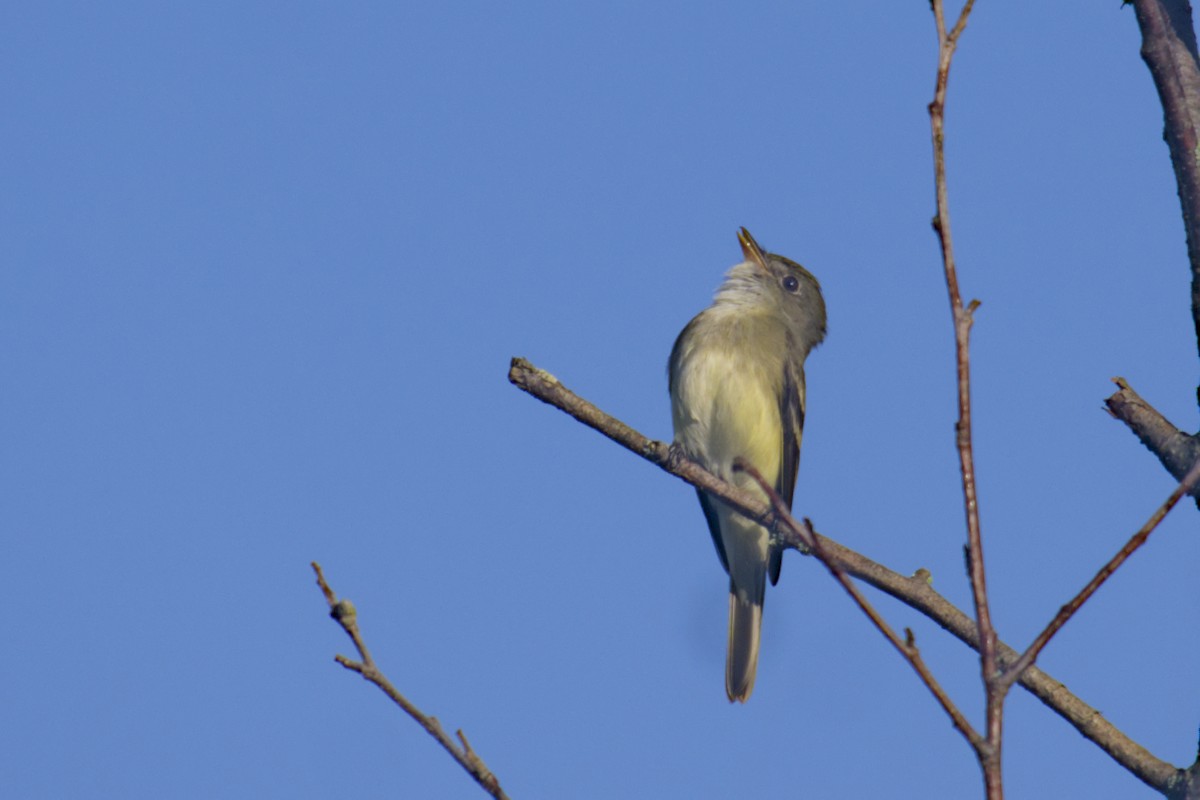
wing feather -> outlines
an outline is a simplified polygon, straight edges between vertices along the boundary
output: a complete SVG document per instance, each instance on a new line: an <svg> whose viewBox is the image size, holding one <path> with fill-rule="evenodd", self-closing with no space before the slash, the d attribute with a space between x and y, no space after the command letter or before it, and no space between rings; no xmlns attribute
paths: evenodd
<svg viewBox="0 0 1200 800"><path fill-rule="evenodd" d="M782 390L780 397L780 410L782 438L782 461L775 489L791 510L798 472L800 448L805 416L805 379L802 365L797 365L789 361L785 365ZM770 557L769 574L772 585L778 582L782 564L782 548L777 547L772 550Z"/></svg>

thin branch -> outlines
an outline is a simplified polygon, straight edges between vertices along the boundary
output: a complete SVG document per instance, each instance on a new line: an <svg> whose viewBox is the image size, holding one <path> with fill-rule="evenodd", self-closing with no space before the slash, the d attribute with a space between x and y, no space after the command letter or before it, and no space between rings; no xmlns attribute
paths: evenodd
<svg viewBox="0 0 1200 800"><path fill-rule="evenodd" d="M879 631L910 664L972 748L978 752L986 743L945 692L925 663L915 642L915 637L911 629L905 629L906 636L903 641L852 582L842 565L830 555L813 529L811 521L806 518L802 526L792 516L785 502L754 466L739 458L734 463L734 470L746 472L756 481L769 499L776 519L788 528L827 569Z"/></svg>
<svg viewBox="0 0 1200 800"><path fill-rule="evenodd" d="M1150 517L1147 521L1072 600L1062 607L1056 616L1036 638L1016 662L1007 668L999 680L1005 684L1006 689L1024 669L1033 663L1050 640L1115 571L1138 549L1142 546L1159 524L1184 495L1188 494L1200 479L1200 461L1197 461L1167 499Z"/></svg>
<svg viewBox="0 0 1200 800"><path fill-rule="evenodd" d="M968 538L967 560L976 618L981 635L980 660L982 678L987 696L985 708L986 747L976 748L989 800L1000 800L1003 796L1001 764L1003 709L1003 691L996 691L992 681L997 672L996 634L991 619L987 591L973 454L970 391L969 337L978 300L964 306L958 280L952 239L944 152L946 95L953 56L972 9L974 0L966 1L952 30L947 34L942 0L931 0L938 36L939 52L934 99L929 105L934 159L936 210L933 226L939 240L954 329L959 417L956 426L956 442L959 455Z"/></svg>
<svg viewBox="0 0 1200 800"><path fill-rule="evenodd" d="M969 570L977 619L984 638L981 648L983 674L986 682L995 672L994 631L991 622L987 598L972 446L970 391L969 336L978 300L964 307L958 281L951 231L944 149L945 102L952 58L974 1L967 0L951 33L946 33L942 0L933 0L932 5L939 38L939 58L934 100L929 105L934 153L936 205L937 211L932 224L939 240L954 325L959 416L956 426L956 442L959 454L967 525Z"/></svg>
<svg viewBox="0 0 1200 800"><path fill-rule="evenodd" d="M720 480L664 443L649 438L571 392L556 377L521 358L513 358L508 376L511 383L537 398L565 412L634 453L696 487L709 492L744 515L771 529L786 545L797 548L804 542L789 530L778 525L770 507L759 495ZM1155 756L1115 726L1101 714L1035 665L1024 670L1017 682L1144 783L1162 793L1176 780L1178 769ZM930 574L924 569L911 576L902 575L814 531L824 551L848 573L917 610L968 646L979 650L978 630L973 620L932 588ZM996 640L998 664L1003 667L1017 660L1019 652Z"/></svg>
<svg viewBox="0 0 1200 800"><path fill-rule="evenodd" d="M470 746L461 730L456 732L462 746L457 745L445 732L436 718L424 714L402 695L376 666L366 647L357 623L356 611L352 603L345 599L339 600L328 584L318 563L312 562L319 586L330 608L330 616L337 621L351 639L360 658L358 662L340 654L334 659L345 668L357 673L383 691L391 700L435 738L487 793L498 800L509 800L500 786L497 778Z"/></svg>

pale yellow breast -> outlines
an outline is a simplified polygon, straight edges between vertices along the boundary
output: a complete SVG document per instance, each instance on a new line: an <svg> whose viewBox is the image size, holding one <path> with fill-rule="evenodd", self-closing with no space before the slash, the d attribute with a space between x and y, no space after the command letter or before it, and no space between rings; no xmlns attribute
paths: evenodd
<svg viewBox="0 0 1200 800"><path fill-rule="evenodd" d="M744 485L753 485L752 479L742 474L734 476L731 469L734 459L740 456L754 465L771 485L776 482L781 464L782 434L778 393L782 386L782 361L774 339L775 331L741 315L713 319L705 335L695 336L683 350L675 377L675 391L672 405L676 440L689 454L726 479Z"/></svg>

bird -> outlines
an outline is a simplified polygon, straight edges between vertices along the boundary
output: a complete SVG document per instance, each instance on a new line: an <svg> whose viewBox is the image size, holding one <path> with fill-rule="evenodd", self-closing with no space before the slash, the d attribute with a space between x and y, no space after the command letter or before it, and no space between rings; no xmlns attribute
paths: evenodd
<svg viewBox="0 0 1200 800"><path fill-rule="evenodd" d="M805 359L826 337L826 308L818 280L796 261L763 250L744 226L737 235L744 259L729 269L711 304L692 318L675 340L667 366L674 435L673 447L722 479L763 496L762 490L749 475L732 467L739 458L754 466L791 509L795 489L806 406ZM764 527L744 517L705 491L697 489L700 504L721 563L729 577L729 622L725 690L730 701L746 702L752 693L756 676L766 578L776 585L780 575L783 549Z"/></svg>

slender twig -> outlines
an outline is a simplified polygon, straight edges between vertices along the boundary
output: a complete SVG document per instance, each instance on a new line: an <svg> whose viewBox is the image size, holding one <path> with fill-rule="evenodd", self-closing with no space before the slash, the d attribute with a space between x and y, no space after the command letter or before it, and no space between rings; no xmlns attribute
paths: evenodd
<svg viewBox="0 0 1200 800"><path fill-rule="evenodd" d="M958 41L965 28L974 0L966 1L952 29L947 33L942 0L930 0L937 31L939 51L934 98L929 105L934 156L936 211L933 226L939 241L954 326L959 417L956 426L956 442L959 455L968 538L967 561L976 618L981 635L980 665L987 698L985 706L986 747L977 748L989 800L1000 800L1003 796L1000 756L1003 718L1002 697L992 690L992 681L997 672L996 639L988 602L973 453L970 394L969 336L978 300L964 306L958 280L952 239L944 151L946 98L951 65Z"/></svg>
<svg viewBox="0 0 1200 800"><path fill-rule="evenodd" d="M527 393L561 410L667 472L715 496L744 515L770 528L786 545L802 550L806 542L789 529L775 524L775 515L760 495L722 481L663 442L653 440L570 391L556 377L521 358L513 358L508 377L510 382ZM1178 770L1171 764L1158 758L1107 720L1100 712L1070 692L1063 684L1034 665L1022 672L1017 682L1140 780L1161 793L1177 779ZM911 576L899 574L821 534L813 533L827 554L850 574L920 612L968 646L978 650L980 641L975 621L932 588L929 572L922 570ZM1020 654L997 639L997 655L1000 666L1012 663Z"/></svg>
<svg viewBox="0 0 1200 800"><path fill-rule="evenodd" d="M969 337L978 300L964 306L959 286L951 231L944 149L945 102L952 58L974 2L968 0L950 34L946 33L942 0L931 0L939 41L939 57L934 99L929 105L934 153L936 210L933 226L939 240L954 325L959 416L956 426L956 441L959 452L968 535L970 574L978 621L984 634L981 650L985 680L995 673L994 636L987 599L975 478L971 429Z"/></svg>
<svg viewBox="0 0 1200 800"><path fill-rule="evenodd" d="M319 586L330 608L330 616L337 621L351 639L359 655L359 662L342 655L335 656L335 660L345 668L357 673L383 691L392 701L417 722L463 767L485 791L497 800L508 800L507 796L500 786L497 778L470 746L461 730L456 732L462 746L456 744L445 732L436 718L424 714L402 695L376 666L366 647L357 623L356 611L352 603L345 599L338 600L326 580L318 563L312 562Z"/></svg>
<svg viewBox="0 0 1200 800"><path fill-rule="evenodd" d="M906 637L903 641L851 581L845 569L826 549L812 527L811 521L806 518L802 525L795 520L785 502L754 466L739 458L734 463L734 470L746 472L757 482L770 501L775 518L794 533L826 568L880 632L909 663L973 749L978 750L986 743L945 692L925 663L915 642L915 636L911 629L905 628Z"/></svg>
<svg viewBox="0 0 1200 800"><path fill-rule="evenodd" d="M1050 640L1115 571L1138 549L1142 546L1166 515L1200 480L1200 461L1196 461L1183 480L1137 532L1126 543L1097 573L1072 600L1062 607L1054 618L1014 663L1005 670L1000 680L1009 685L1019 676L1020 672L1033 663Z"/></svg>

